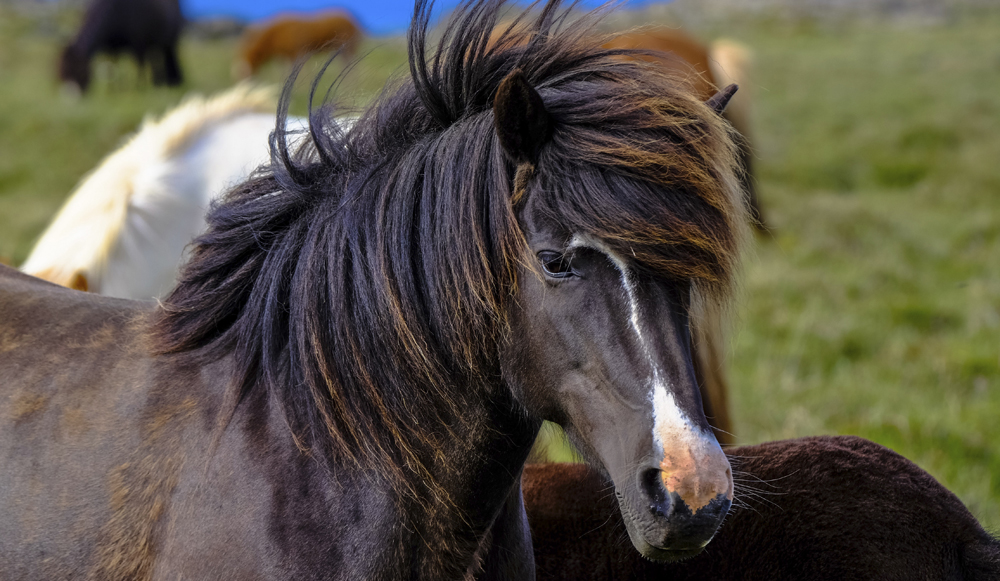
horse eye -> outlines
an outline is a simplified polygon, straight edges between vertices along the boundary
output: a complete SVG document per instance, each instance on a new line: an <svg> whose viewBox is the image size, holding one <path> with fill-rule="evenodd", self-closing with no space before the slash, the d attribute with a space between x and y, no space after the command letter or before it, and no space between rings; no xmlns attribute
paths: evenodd
<svg viewBox="0 0 1000 581"><path fill-rule="evenodd" d="M565 255L552 251L540 251L537 255L541 262L546 275L555 278L567 278L575 274L570 264Z"/></svg>

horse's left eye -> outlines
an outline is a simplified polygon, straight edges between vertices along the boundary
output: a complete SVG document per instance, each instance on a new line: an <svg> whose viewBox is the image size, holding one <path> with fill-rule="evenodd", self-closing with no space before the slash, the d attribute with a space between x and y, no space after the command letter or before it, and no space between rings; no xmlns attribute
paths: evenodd
<svg viewBox="0 0 1000 581"><path fill-rule="evenodd" d="M567 278L575 274L566 255L552 251L540 251L537 255L541 262L546 275L555 278Z"/></svg>

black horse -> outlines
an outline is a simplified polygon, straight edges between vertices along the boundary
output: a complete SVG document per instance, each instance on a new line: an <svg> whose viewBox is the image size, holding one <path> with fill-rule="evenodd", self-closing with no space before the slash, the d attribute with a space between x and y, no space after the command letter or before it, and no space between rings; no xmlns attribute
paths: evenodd
<svg viewBox="0 0 1000 581"><path fill-rule="evenodd" d="M390 88L345 133L326 106L310 113L310 144L292 153L283 130L272 135L273 165L232 190L210 213L208 232L195 242L177 287L158 306L72 292L5 269L0 276L0 571L14 579L531 579L535 571L520 491L520 472L543 418L560 423L581 450L614 481L632 542L648 558L669 559L697 554L710 539L732 503L731 469L704 416L691 362L688 310L693 300L722 300L731 283L747 219L731 128L719 116L734 87L704 103L651 64L623 57L593 34L597 14L574 20L555 0L534 17L530 42L489 38L505 7L502 1L482 0L461 7L428 56L429 4L419 1L409 35L410 75ZM291 81L285 90L277 126L284 129Z"/></svg>
<svg viewBox="0 0 1000 581"><path fill-rule="evenodd" d="M82 26L75 40L64 48L60 59L59 76L62 81L73 83L82 91L86 91L90 81L90 62L96 53L118 54L126 51L135 58L141 71L148 61L152 68L154 84L179 85L183 79L177 55L177 44L183 24L183 19L178 0L96 0L87 8Z"/></svg>

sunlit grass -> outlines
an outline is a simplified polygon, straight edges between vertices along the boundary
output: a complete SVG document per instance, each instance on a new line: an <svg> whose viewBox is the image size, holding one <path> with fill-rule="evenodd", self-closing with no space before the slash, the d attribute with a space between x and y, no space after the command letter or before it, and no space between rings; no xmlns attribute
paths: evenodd
<svg viewBox="0 0 1000 581"><path fill-rule="evenodd" d="M820 433L857 434L890 446L920 464L956 492L988 527L1000 528L1000 296L1000 122L1000 103L994 94L1000 83L1000 46L995 41L1000 24L995 14L945 25L911 28L859 25L792 33L772 29L746 30L745 40L757 50L758 140L761 194L777 232L774 240L759 245L748 267L740 319L735 326L731 373L739 439L750 442Z"/></svg>

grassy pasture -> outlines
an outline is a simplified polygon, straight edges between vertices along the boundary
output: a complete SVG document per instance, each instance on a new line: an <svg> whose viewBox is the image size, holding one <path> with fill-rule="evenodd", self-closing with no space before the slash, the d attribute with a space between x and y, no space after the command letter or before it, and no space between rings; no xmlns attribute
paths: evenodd
<svg viewBox="0 0 1000 581"><path fill-rule="evenodd" d="M726 33L756 50L755 83L757 167L762 201L776 232L772 239L761 239L747 262L745 281L735 310L730 371L738 439L744 443L822 433L857 434L890 446L931 472L961 497L988 528L1000 530L1000 100L1000 10L961 15L939 23L903 24L840 21L834 24L761 17L726 26L702 23L706 35ZM181 52L187 86L176 90L155 89L140 81L130 63L98 66L93 94L77 102L63 96L53 80L59 42L71 35L75 14L55 13L27 16L0 5L0 256L18 264L73 185L150 112L159 114L189 91L211 92L227 87L235 41L186 39ZM372 97L392 71L400 71L405 55L400 38L368 42L371 53L343 84L357 103ZM263 70L262 81L280 82L288 69L278 63ZM296 93L295 112L305 111L304 88Z"/></svg>

